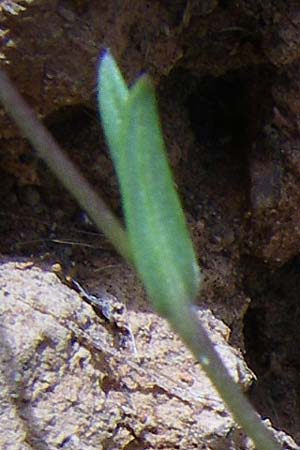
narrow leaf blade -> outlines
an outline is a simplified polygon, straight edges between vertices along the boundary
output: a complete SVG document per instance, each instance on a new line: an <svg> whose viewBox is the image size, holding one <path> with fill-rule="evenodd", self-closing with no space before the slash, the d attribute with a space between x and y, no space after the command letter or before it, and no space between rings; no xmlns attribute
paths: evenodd
<svg viewBox="0 0 300 450"><path fill-rule="evenodd" d="M124 150L124 146L121 140L123 129L123 124L124 108L129 96L129 92L124 79L114 59L108 51L106 51L100 60L98 70L98 104L103 128L106 140L117 171L118 171L120 153Z"/></svg>
<svg viewBox="0 0 300 450"><path fill-rule="evenodd" d="M188 233L184 216L174 184L166 156L154 91L151 81L147 76L142 76L131 89L126 107L127 111L124 118L126 133L125 140L127 157L123 159L120 173L122 177L120 181L128 234L136 267L149 295L158 311L163 315L178 314L189 303L193 301L198 292L200 280L200 274L191 239Z"/></svg>

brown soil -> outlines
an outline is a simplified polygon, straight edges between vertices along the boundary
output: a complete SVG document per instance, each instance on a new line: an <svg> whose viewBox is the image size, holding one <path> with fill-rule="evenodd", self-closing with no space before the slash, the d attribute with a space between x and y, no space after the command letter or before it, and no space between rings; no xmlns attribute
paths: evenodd
<svg viewBox="0 0 300 450"><path fill-rule="evenodd" d="M249 395L262 415L271 419L274 426L290 434L300 443L300 336L298 325L300 310L298 295L300 287L300 170L299 135L300 4L292 1L167 1L110 1L54 1L2 2L0 19L2 24L2 64L60 144L120 217L121 211L117 185L100 128L95 100L95 72L100 47L110 47L130 83L143 69L151 74L156 84L164 131L170 159L206 281L198 300L231 328L231 344L243 350L247 363L257 376ZM135 278L104 237L90 224L85 215L39 160L5 115L1 113L0 204L1 253L7 257L28 259L45 268L58 263L91 293L105 291L125 300L128 310L139 299L141 309L145 308L145 299Z"/></svg>

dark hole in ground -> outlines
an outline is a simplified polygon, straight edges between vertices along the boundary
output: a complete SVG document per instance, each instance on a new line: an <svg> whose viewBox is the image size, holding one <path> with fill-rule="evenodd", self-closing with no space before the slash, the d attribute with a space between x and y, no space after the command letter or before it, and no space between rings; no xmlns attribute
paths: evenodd
<svg viewBox="0 0 300 450"><path fill-rule="evenodd" d="M300 318L300 304L299 300L300 284L300 259L296 258L278 269L272 271L262 263L251 258L245 258L245 289L252 301L244 319L244 330L246 354L246 359L249 365L255 372L258 378L252 387L251 398L260 413L264 416L270 417L275 426L282 428L299 440L300 436L300 336L299 328Z"/></svg>
<svg viewBox="0 0 300 450"><path fill-rule="evenodd" d="M189 124L195 140L195 144L183 170L185 183L184 188L191 193L191 202L187 203L190 211L194 217L201 219L206 216L206 223L213 231L215 219L208 216L219 217L219 221L229 222L241 214L247 207L246 200L249 182L248 161L249 150L257 130L257 122L253 120L251 100L252 96L253 72L244 70L228 72L222 77L207 76L197 79L191 75L184 74L178 88L187 90L188 85L191 91L185 93L183 103L188 112Z"/></svg>
<svg viewBox="0 0 300 450"><path fill-rule="evenodd" d="M190 115L191 125L197 140L200 144L208 147L214 159L224 159L229 152L230 157L237 157L242 153L245 148L246 140L248 136L247 127L249 108L247 102L247 81L242 73L234 72L220 78L208 77L202 78L196 89L189 97L187 101L187 105Z"/></svg>
<svg viewBox="0 0 300 450"><path fill-rule="evenodd" d="M246 69L227 72L224 76L219 77L207 76L197 80L190 75L190 80L185 79L182 84L191 86L190 91L186 96L185 103L189 116L191 128L194 134L196 142L196 148L192 156L193 162L192 170L198 170L198 176L203 177L204 185L210 185L210 195L219 194L221 199L225 189L232 189L239 193L243 191L247 196L249 189L250 178L249 169L249 160L253 144L259 137L264 125L272 113L272 97L271 93L272 79L268 68L263 66L255 68L251 67ZM190 163L187 170L191 170Z"/></svg>

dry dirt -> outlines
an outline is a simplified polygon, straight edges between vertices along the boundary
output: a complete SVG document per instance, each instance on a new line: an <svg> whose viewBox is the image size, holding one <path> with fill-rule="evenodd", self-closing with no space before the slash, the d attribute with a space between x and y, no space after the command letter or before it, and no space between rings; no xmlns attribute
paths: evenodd
<svg viewBox="0 0 300 450"><path fill-rule="evenodd" d="M295 1L226 0L176 1L117 0L102 2L96 0L0 1L1 66L6 69L20 90L61 145L118 215L122 215L117 185L99 124L95 98L97 62L101 48L110 48L130 84L141 71L149 72L155 81L169 156L205 279L198 301L200 311L210 314L223 330L219 334L242 365L241 351L257 378L247 393L262 416L271 420L273 426L289 434L300 444L300 304L300 145L300 5ZM11 407L2 428L6 449L56 448L89 449L210 449L249 448L217 401L215 411L226 420L220 429L217 421L202 432L203 422L190 418L211 407L195 401L199 371L160 319L151 313L141 287L131 271L39 160L2 111L0 117L1 152L0 157L0 218L2 266L1 279L1 316L4 365L19 367L1 383L6 386L8 396L17 388ZM92 294L110 298L109 318L100 316L52 273L54 264L61 264L64 275L71 275ZM74 385L82 378L82 383L92 383L93 392L66 395L69 406L52 407L50 420L43 408L46 393ZM38 293L48 291L47 298L63 296L62 304L72 297L72 312L51 312ZM42 366L44 353L58 365L41 388L40 372L29 372ZM91 422L85 396L99 396L98 418ZM25 332L28 351L23 353L22 341L10 342L17 328ZM252 377L244 366L244 375L236 378L247 388ZM73 378L64 384L53 376L59 373L64 381L68 363ZM10 418L21 433L17 436L6 433ZM50 316L58 324L41 325L41 317ZM190 396L185 398L180 383L192 386ZM92 365L78 362L80 370L72 360L80 360L77 351ZM179 388L166 384L167 375L179 383ZM63 415L81 406L85 413ZM138 347L139 365L136 358L131 332ZM60 420L69 431L59 434ZM104 336L105 344L94 342L96 336ZM88 319L96 330L86 329ZM84 310L84 320L75 313ZM28 275L19 280L19 271ZM130 377L124 361L129 361ZM56 401L62 401L64 395L58 394ZM60 360L54 357L61 350Z"/></svg>

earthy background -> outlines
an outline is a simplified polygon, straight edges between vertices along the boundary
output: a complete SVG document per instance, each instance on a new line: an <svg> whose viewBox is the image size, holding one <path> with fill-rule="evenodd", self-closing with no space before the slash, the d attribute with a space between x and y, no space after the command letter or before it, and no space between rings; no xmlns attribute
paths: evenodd
<svg viewBox="0 0 300 450"><path fill-rule="evenodd" d="M169 157L205 278L204 286L198 300L199 313L237 380L247 389L254 377L244 364L243 357L257 377L247 392L261 414L300 443L300 334L299 330L300 248L300 6L298 1L156 0L93 0L19 1L1 0L0 5L1 64L58 142L120 217L121 211L117 184L99 124L96 103L96 69L100 51L109 47L130 84L141 71L148 71L155 81ZM250 448L198 368L162 320L153 314L135 276L46 168L1 109L0 116L0 219L2 266L0 271L2 362L0 448L17 449L207 449ZM65 283L69 275L102 301L101 311L94 309ZM282 433L286 448L299 448Z"/></svg>

